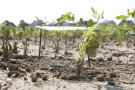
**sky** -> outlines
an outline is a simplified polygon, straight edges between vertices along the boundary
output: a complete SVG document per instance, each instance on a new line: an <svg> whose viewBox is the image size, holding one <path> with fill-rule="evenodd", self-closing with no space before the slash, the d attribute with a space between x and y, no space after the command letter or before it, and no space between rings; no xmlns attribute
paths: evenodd
<svg viewBox="0 0 135 90"><path fill-rule="evenodd" d="M0 23L1 23L6 20L8 20L17 24L22 20L26 21L26 22L30 23L34 20L36 20L35 16L36 16L44 20L46 15L46 20L50 22L51 22L57 19L61 14L65 14L67 12L72 11L76 18L76 22L79 18L84 18L84 20L92 19L93 18L92 16L91 7L92 7L99 12L105 11L104 12L104 20L115 20L115 18L116 16L124 14L124 15L127 14L127 9L134 10L135 6L135 0L0 0L0 12L1 10L0 17Z"/></svg>

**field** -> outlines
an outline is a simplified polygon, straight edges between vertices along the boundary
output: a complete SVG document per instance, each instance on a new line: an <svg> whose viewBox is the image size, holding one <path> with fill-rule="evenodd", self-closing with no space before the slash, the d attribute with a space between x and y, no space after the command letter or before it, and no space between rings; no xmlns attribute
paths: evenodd
<svg viewBox="0 0 135 90"><path fill-rule="evenodd" d="M22 54L23 48L22 50L23 45L20 43L18 46L19 50L18 55L13 55L13 59L10 59L8 62L2 61L2 56L0 65L1 69L0 74L2 88L9 88L9 90L77 90L75 89L82 90L130 90L134 90L135 88L134 80L135 76L134 74L135 70L134 71L135 61L134 63L135 57L135 53L134 48L126 48L124 44L121 46L116 43L110 43L104 46L104 48L98 48L97 52L97 56L95 58L91 58L90 65L90 67L87 66L88 61L86 58L85 60L82 72L80 76L76 76L76 62L79 57L76 46L71 48L73 49L68 49L68 53L64 54L64 50L60 49L59 53L55 53L55 52L52 48L51 44L46 45L46 49L43 50L40 61L39 59L38 61L38 45L36 44L30 45L28 57L26 59Z"/></svg>
<svg viewBox="0 0 135 90"><path fill-rule="evenodd" d="M61 17L57 19L57 24L53 27L57 27L57 30L44 30L41 28L36 28L32 26L27 25L23 20L17 27L13 26L10 22L6 21L0 25L0 89L3 90L135 90L135 45L135 25L128 25L128 20L130 17L133 21L135 18L135 11L131 12L130 13L128 9L128 16L126 15L117 16L116 19L122 20L120 25L108 24L101 25L100 20L104 19L103 18L104 12L99 13L92 8L93 15L96 20L96 22L89 20L86 26L81 18L79 22L74 23L75 16L71 12L61 15ZM72 27L63 27L66 28L75 28L82 27L88 30L58 30L62 23L68 21L72 21ZM46 22L41 20L36 17L38 21L41 25L40 27L45 26Z"/></svg>

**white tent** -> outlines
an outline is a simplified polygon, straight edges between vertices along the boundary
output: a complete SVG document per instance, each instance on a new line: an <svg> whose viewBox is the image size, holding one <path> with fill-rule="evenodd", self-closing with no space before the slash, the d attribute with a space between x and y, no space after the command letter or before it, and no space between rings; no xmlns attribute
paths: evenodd
<svg viewBox="0 0 135 90"><path fill-rule="evenodd" d="M66 26L36 26L36 28L45 30L49 30L53 31L54 30L58 31L71 30L88 30L90 28L88 27L80 27Z"/></svg>

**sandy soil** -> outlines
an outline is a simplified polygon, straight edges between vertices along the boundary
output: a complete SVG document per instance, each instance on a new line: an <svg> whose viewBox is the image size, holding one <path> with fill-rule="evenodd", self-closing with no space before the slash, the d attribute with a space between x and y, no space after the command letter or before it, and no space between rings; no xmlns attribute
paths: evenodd
<svg viewBox="0 0 135 90"><path fill-rule="evenodd" d="M82 74L82 78L80 78L76 80L74 78L69 80L69 78L65 80L65 79L61 78L65 75L65 77L69 77L74 76L75 72L73 67L77 66L76 65L76 60L80 57L77 53L77 49L72 49L68 50L69 54L65 55L63 50L61 50L57 55L52 48L48 47L44 50L42 50L42 56L43 56L39 62L37 58L38 57L32 57L25 59L13 59L7 65L6 62L2 62L2 57L0 63L4 63L7 66L1 66L4 64L0 64L0 69L1 67L0 74L0 84L2 89L0 90L135 90L135 60L135 50L133 47L129 48L127 48L123 46L117 46L114 44L109 43L111 44L107 45L103 48L99 48L98 51L97 57L93 58L94 59L91 61L91 65L90 69L87 65L87 57ZM62 67L60 76L59 77L55 76L60 74L58 69L53 71L49 69L51 65L56 65L69 66L72 68L64 69ZM34 55L32 56L37 56L38 54L38 45L30 45L29 48L29 56ZM11 71L16 71L16 69L12 67L10 66L14 66L17 67L17 72L19 72L19 76L13 78L14 74L9 77L7 73ZM31 75L36 73L37 75L37 72L41 74L43 76L38 78L36 82L32 82L31 79ZM19 55L23 54L23 47L20 43L19 46ZM116 84L114 86L108 85L109 80L110 81ZM46 80L42 80L42 78L45 74L48 78ZM103 77L104 79L105 80L101 81L97 79L99 77ZM110 77L111 72L112 74L113 73L117 76L115 77ZM18 63L19 67L15 66ZM92 74L92 78L88 78L91 76ZM15 64L13 63L15 60ZM9 70L12 69L13 68L13 70Z"/></svg>

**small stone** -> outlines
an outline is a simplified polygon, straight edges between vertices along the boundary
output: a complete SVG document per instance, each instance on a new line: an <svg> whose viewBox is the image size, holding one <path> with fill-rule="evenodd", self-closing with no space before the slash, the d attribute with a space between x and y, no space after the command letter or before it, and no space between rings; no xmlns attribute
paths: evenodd
<svg viewBox="0 0 135 90"><path fill-rule="evenodd" d="M11 79L7 79L6 81L7 85L12 85L12 80Z"/></svg>
<svg viewBox="0 0 135 90"><path fill-rule="evenodd" d="M29 67L27 67L26 70L27 72L31 72L31 68Z"/></svg>
<svg viewBox="0 0 135 90"><path fill-rule="evenodd" d="M13 78L17 78L20 74L19 73L15 73L10 77Z"/></svg>
<svg viewBox="0 0 135 90"><path fill-rule="evenodd" d="M4 86L0 89L3 90L8 90L9 87L8 86Z"/></svg>
<svg viewBox="0 0 135 90"><path fill-rule="evenodd" d="M38 78L36 74L33 74L29 77L31 77L31 81L33 82L37 82Z"/></svg>
<svg viewBox="0 0 135 90"><path fill-rule="evenodd" d="M13 76L17 77L19 76L19 73L15 71L9 71L7 74L8 77L12 77L10 76L14 77L11 75L15 75Z"/></svg>
<svg viewBox="0 0 135 90"><path fill-rule="evenodd" d="M114 57L119 57L123 55L124 55L125 52L123 51L117 51L112 54Z"/></svg>
<svg viewBox="0 0 135 90"><path fill-rule="evenodd" d="M103 82L105 81L105 78L101 76L96 78L98 79L96 80Z"/></svg>
<svg viewBox="0 0 135 90"><path fill-rule="evenodd" d="M113 81L113 78L108 77L107 80L108 81Z"/></svg>
<svg viewBox="0 0 135 90"><path fill-rule="evenodd" d="M6 63L2 62L0 62L0 68L6 69L7 66Z"/></svg>
<svg viewBox="0 0 135 90"><path fill-rule="evenodd" d="M95 77L102 72L96 71L92 71L88 73L87 74L87 75L91 75L91 76Z"/></svg>
<svg viewBox="0 0 135 90"><path fill-rule="evenodd" d="M1 57L3 53L0 49L0 55Z"/></svg>
<svg viewBox="0 0 135 90"><path fill-rule="evenodd" d="M115 83L112 81L108 81L108 85L113 86L115 86Z"/></svg>
<svg viewBox="0 0 135 90"><path fill-rule="evenodd" d="M21 73L26 73L26 70L21 68L20 68L17 70Z"/></svg>
<svg viewBox="0 0 135 90"><path fill-rule="evenodd" d="M17 71L20 66L19 64L12 64L8 66L10 71Z"/></svg>
<svg viewBox="0 0 135 90"><path fill-rule="evenodd" d="M2 86L2 81L0 81L0 90L1 90Z"/></svg>
<svg viewBox="0 0 135 90"><path fill-rule="evenodd" d="M47 73L46 72L42 70L36 70L35 73L36 74L38 78L42 78L43 75Z"/></svg>
<svg viewBox="0 0 135 90"><path fill-rule="evenodd" d="M88 75L87 78L91 80L94 78L92 75Z"/></svg>
<svg viewBox="0 0 135 90"><path fill-rule="evenodd" d="M85 77L78 76L73 74L74 75L70 74L69 75L63 76L61 76L61 79L66 80L76 80L85 79Z"/></svg>
<svg viewBox="0 0 135 90"><path fill-rule="evenodd" d="M104 58L100 57L99 57L96 59L100 62L104 61Z"/></svg>
<svg viewBox="0 0 135 90"><path fill-rule="evenodd" d="M112 61L112 57L108 57L107 59L108 61Z"/></svg>
<svg viewBox="0 0 135 90"><path fill-rule="evenodd" d="M110 78L116 78L117 76L117 74L115 73L110 73Z"/></svg>
<svg viewBox="0 0 135 90"><path fill-rule="evenodd" d="M28 80L25 76L24 79L25 81Z"/></svg>
<svg viewBox="0 0 135 90"><path fill-rule="evenodd" d="M44 81L48 80L48 76L47 75L43 75L45 76L42 76L42 80Z"/></svg>

